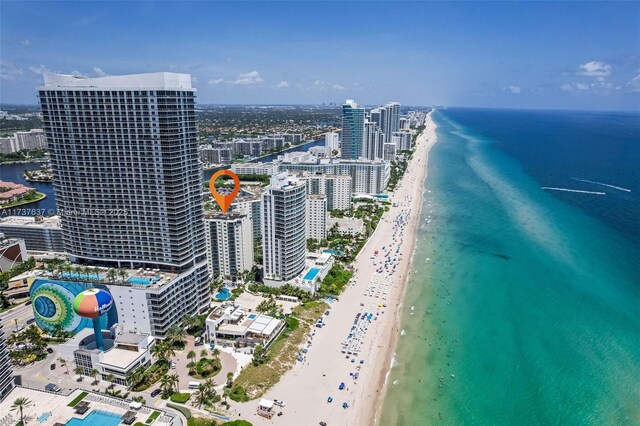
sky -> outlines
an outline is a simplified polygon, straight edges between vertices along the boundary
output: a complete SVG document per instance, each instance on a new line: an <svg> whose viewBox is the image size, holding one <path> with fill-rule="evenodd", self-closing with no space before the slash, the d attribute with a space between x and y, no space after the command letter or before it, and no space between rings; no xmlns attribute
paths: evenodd
<svg viewBox="0 0 640 426"><path fill-rule="evenodd" d="M36 89L42 82L42 72L76 73L90 77L162 71L191 73L200 104L298 104L341 103L349 97L369 106L393 100L406 105L436 105L499 108L640 110L640 2L348 2L97 2L57 2L1 1L0 6L0 103L37 104Z"/></svg>

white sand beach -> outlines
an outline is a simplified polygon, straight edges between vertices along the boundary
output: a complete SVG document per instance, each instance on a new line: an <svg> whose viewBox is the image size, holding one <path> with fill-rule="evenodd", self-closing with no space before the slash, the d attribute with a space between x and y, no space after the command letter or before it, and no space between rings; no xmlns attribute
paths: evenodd
<svg viewBox="0 0 640 426"><path fill-rule="evenodd" d="M334 302L322 328L316 328L305 361L297 363L263 398L283 400L287 405L280 410L284 414L269 420L256 415L257 400L242 404L232 404L237 413L254 424L295 425L318 425L322 420L329 425L372 425L378 416L384 393L385 379L391 365L399 331L399 314L414 248L429 153L436 140L436 127L429 112L425 120L426 128L417 141L417 147L405 175L389 199L395 205L384 215L377 228L355 261L354 284L349 286L340 297L340 302ZM350 355L343 346L352 332L348 349L358 353ZM345 385L344 390L338 390L341 383ZM334 399L331 403L327 402L329 395ZM357 324L353 323L360 312ZM350 407L343 408L345 401Z"/></svg>

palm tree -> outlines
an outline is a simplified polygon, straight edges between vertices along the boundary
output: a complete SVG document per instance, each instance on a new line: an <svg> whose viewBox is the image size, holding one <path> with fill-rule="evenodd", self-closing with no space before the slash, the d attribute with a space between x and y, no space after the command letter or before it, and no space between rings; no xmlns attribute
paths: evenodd
<svg viewBox="0 0 640 426"><path fill-rule="evenodd" d="M228 372L226 378L227 376L227 387L231 387L232 386L233 374L234 376L233 372Z"/></svg>
<svg viewBox="0 0 640 426"><path fill-rule="evenodd" d="M172 325L166 333L166 339L170 341L172 344L179 343L183 343L187 336L187 332L181 327L177 324Z"/></svg>
<svg viewBox="0 0 640 426"><path fill-rule="evenodd" d="M187 365L187 366L189 370L189 374L193 375L196 364L194 361L189 361Z"/></svg>
<svg viewBox="0 0 640 426"><path fill-rule="evenodd" d="M79 375L78 381L82 381L83 380L84 368L79 366L74 369L74 373Z"/></svg>
<svg viewBox="0 0 640 426"><path fill-rule="evenodd" d="M177 391L179 390L179 376L176 374L171 374L173 375L169 375L169 377L170 379L174 390Z"/></svg>
<svg viewBox="0 0 640 426"><path fill-rule="evenodd" d="M187 359L192 360L196 358L196 356L197 356L195 351L191 350L192 351L189 351L187 355Z"/></svg>
<svg viewBox="0 0 640 426"><path fill-rule="evenodd" d="M94 380L93 384L97 384L99 381L98 382L97 377L99 373L100 372L96 369L91 369L90 374L89 374Z"/></svg>
<svg viewBox="0 0 640 426"><path fill-rule="evenodd" d="M202 359L207 357L209 353L206 349L202 349L200 353L201 360Z"/></svg>
<svg viewBox="0 0 640 426"><path fill-rule="evenodd" d="M142 382L145 377L145 367L141 366L131 371L127 374L127 381L129 385L129 388L132 389L141 382Z"/></svg>
<svg viewBox="0 0 640 426"><path fill-rule="evenodd" d="M113 374L109 374L108 376L107 374L106 380L110 383L109 388L113 388L114 386L115 376Z"/></svg>
<svg viewBox="0 0 640 426"><path fill-rule="evenodd" d="M11 411L19 411L20 415L20 423L24 424L24 415L23 410L33 405L31 401L27 398L25 397L21 397L16 399L13 403L11 407Z"/></svg>
<svg viewBox="0 0 640 426"><path fill-rule="evenodd" d="M171 393L173 391L175 383L173 376L165 374L161 376L160 381L160 387L163 393L163 394L167 395Z"/></svg>
<svg viewBox="0 0 640 426"><path fill-rule="evenodd" d="M64 358L60 357L59 356L58 360L61 366L66 368L66 373L64 374L69 374L68 364L66 360Z"/></svg>

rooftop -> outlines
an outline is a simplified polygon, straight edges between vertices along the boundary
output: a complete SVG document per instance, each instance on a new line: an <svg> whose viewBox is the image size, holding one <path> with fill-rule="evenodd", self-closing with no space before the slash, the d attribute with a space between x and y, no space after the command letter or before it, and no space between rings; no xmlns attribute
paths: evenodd
<svg viewBox="0 0 640 426"><path fill-rule="evenodd" d="M165 72L135 74L116 76L110 76L91 78L81 76L47 73L44 74L44 89L59 88L80 88L85 89L89 88L102 89L121 89L176 90L193 90L191 82L191 75Z"/></svg>
<svg viewBox="0 0 640 426"><path fill-rule="evenodd" d="M61 227L60 220L58 216L47 217L39 216L34 217L22 216L7 216L7 217L0 219L0 225L14 226L27 227L38 227L59 228Z"/></svg>

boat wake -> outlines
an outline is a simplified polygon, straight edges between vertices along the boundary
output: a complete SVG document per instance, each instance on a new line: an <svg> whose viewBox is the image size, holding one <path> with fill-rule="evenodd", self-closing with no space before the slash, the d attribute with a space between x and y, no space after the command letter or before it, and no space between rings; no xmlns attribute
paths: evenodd
<svg viewBox="0 0 640 426"><path fill-rule="evenodd" d="M633 192L629 189L622 187L605 183L590 180L572 177L571 179L577 181L589 183L593 184L607 187L626 192Z"/></svg>
<svg viewBox="0 0 640 426"><path fill-rule="evenodd" d="M606 192L591 191L572 189L565 188L549 187L541 187L541 189L546 190L551 190L567 192L581 193L599 195L606 195Z"/></svg>

